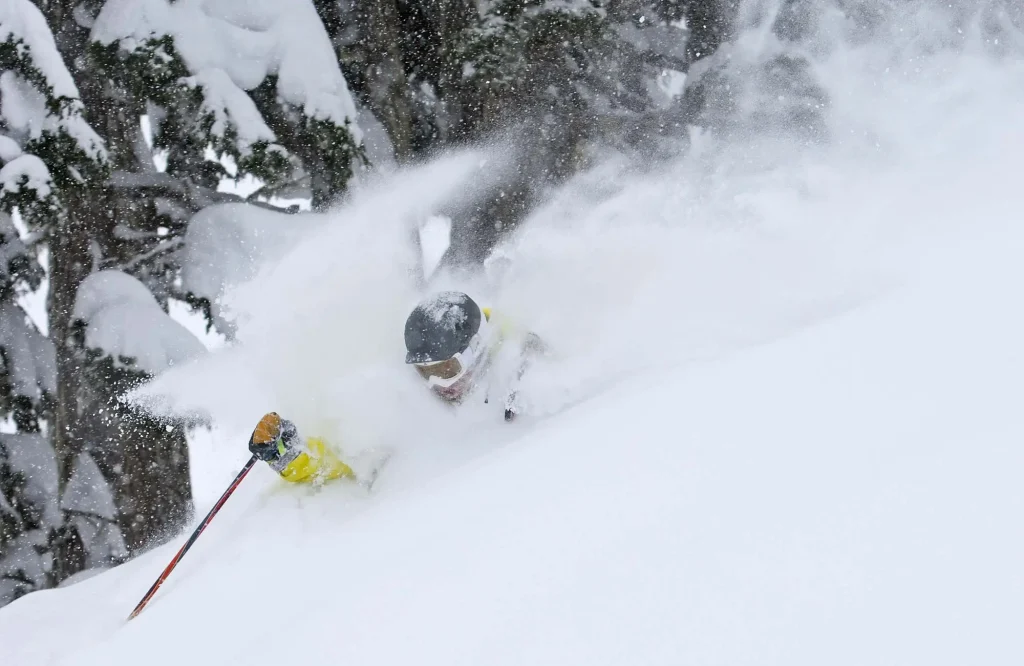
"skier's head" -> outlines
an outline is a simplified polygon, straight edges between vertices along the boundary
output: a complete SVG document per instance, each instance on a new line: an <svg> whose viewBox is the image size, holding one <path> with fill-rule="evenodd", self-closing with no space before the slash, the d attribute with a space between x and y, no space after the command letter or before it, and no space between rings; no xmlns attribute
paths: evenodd
<svg viewBox="0 0 1024 666"><path fill-rule="evenodd" d="M487 321L480 307L465 293L445 290L423 300L413 310L405 323L406 363L412 365L438 395L450 401L458 401L472 388L475 374L481 369L488 354L486 335Z"/></svg>

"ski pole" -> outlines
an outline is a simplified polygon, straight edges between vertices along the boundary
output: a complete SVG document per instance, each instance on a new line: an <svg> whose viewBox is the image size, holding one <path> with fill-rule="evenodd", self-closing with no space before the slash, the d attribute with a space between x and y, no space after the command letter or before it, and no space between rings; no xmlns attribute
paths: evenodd
<svg viewBox="0 0 1024 666"><path fill-rule="evenodd" d="M162 584L225 503L257 461L257 457L253 455L241 470L223 494L203 520L156 580L126 620L130 620L137 616L149 602Z"/></svg>

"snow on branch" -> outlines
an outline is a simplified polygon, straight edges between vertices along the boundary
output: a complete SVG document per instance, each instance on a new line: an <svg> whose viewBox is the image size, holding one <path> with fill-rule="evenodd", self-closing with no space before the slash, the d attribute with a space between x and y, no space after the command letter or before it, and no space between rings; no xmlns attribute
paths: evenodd
<svg viewBox="0 0 1024 666"><path fill-rule="evenodd" d="M33 263L28 257L28 251L24 242L20 239L19 234L10 216L0 211L0 299L8 297L16 282L21 281L27 282L32 287L36 286L40 274L32 270Z"/></svg>
<svg viewBox="0 0 1024 666"><path fill-rule="evenodd" d="M107 564L124 558L128 553L122 534L116 523L117 511L111 489L95 461L88 452L82 452L75 458L70 479L64 491L60 505L63 510L72 514L69 522L75 527L82 541L87 558L86 569Z"/></svg>
<svg viewBox="0 0 1024 666"><path fill-rule="evenodd" d="M61 509L94 516L108 520L114 520L118 514L109 487L98 466L88 453L82 452L76 458L70 478L61 500Z"/></svg>
<svg viewBox="0 0 1024 666"><path fill-rule="evenodd" d="M18 143L9 137L4 135L0 135L0 161L5 163L14 159L23 154L22 150Z"/></svg>
<svg viewBox="0 0 1024 666"><path fill-rule="evenodd" d="M39 139L44 132L55 134L65 133L71 137L81 152L89 159L99 162L105 161L106 154L103 142L87 123L81 113L81 104L77 88L57 49L53 36L42 14L30 0L0 0L0 71L15 75L22 84L18 85L8 79L3 87L0 114L10 131L24 134L26 139Z"/></svg>
<svg viewBox="0 0 1024 666"><path fill-rule="evenodd" d="M29 321L27 316L20 306L10 300L3 300L0 304L0 378L7 382L15 395L25 396L35 402L41 399L43 391L54 393L56 389L56 368L54 350L49 340L38 331Z"/></svg>
<svg viewBox="0 0 1024 666"><path fill-rule="evenodd" d="M0 186L4 193L9 193L15 195L30 195L34 200L47 201L52 195L52 181L49 170L43 161L38 156L26 154L17 157L0 168Z"/></svg>
<svg viewBox="0 0 1024 666"><path fill-rule="evenodd" d="M161 309L149 290L135 278L116 270L105 270L90 275L78 289L73 318L85 322L85 344L88 348L99 349L123 366L132 367L153 375L197 357L206 351L198 339Z"/></svg>
<svg viewBox="0 0 1024 666"><path fill-rule="evenodd" d="M269 143L276 141L276 136L265 123L262 116L249 96L234 84L224 70L210 67L185 80L186 85L200 88L203 93L202 110L213 116L213 125L210 131L215 137L224 137L228 134L232 120L238 129L237 141L245 145L252 145L262 141Z"/></svg>
<svg viewBox="0 0 1024 666"><path fill-rule="evenodd" d="M280 258L297 242L301 235L323 221L324 217L314 214L291 214L259 208L246 204L221 204L205 208L192 218L185 236L182 273L183 287L198 298L206 299L213 322L222 332L230 332L231 326L224 318L220 300L227 289L251 280L262 267Z"/></svg>
<svg viewBox="0 0 1024 666"><path fill-rule="evenodd" d="M56 97L78 98L78 91L58 52L52 35L44 17L36 6L28 0L0 0L0 41L13 37L20 39L33 54L34 63Z"/></svg>
<svg viewBox="0 0 1024 666"><path fill-rule="evenodd" d="M0 607L25 593L47 587L49 574L52 570L53 558L48 548L50 537L59 526L62 518L58 505L58 474L54 451L46 436L40 433L0 434Z"/></svg>
<svg viewBox="0 0 1024 666"><path fill-rule="evenodd" d="M24 484L20 492L20 500L22 504L32 507L33 523L48 526L56 526L60 524L60 516L57 504L58 484L58 474L56 460L53 449L46 436L39 433L6 434L0 434L0 452L4 452L3 458L12 473L19 474L31 481Z"/></svg>
<svg viewBox="0 0 1024 666"><path fill-rule="evenodd" d="M131 51L148 41L166 36L172 37L176 49L199 84L212 85L219 106L232 113L241 135L262 136L266 130L240 104L240 94L230 90L225 83L246 91L256 89L270 76L276 77L276 92L283 101L300 109L308 117L347 126L358 144L362 139L356 124L356 108L326 32L310 0L209 0L171 3L167 0L108 0L93 26L91 39L105 46L119 41L122 48Z"/></svg>

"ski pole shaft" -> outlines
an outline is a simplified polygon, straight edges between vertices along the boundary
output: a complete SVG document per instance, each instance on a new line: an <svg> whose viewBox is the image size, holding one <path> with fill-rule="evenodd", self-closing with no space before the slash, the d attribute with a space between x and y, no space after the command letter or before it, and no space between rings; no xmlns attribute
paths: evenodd
<svg viewBox="0 0 1024 666"><path fill-rule="evenodd" d="M241 470L217 502L156 580L126 620L130 620L138 615L154 596L156 592L186 553L225 503L257 461L257 457L253 455Z"/></svg>

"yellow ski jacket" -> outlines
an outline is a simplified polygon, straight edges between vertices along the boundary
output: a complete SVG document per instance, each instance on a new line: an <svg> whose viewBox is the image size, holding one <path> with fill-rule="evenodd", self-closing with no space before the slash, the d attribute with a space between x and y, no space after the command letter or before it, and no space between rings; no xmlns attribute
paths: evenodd
<svg viewBox="0 0 1024 666"><path fill-rule="evenodd" d="M297 455L289 460L282 459L280 467L272 465L286 481L297 483L307 483L322 482L342 478L355 479L356 477L352 469L338 458L326 445L323 439L312 437L305 440L305 450L299 451Z"/></svg>

